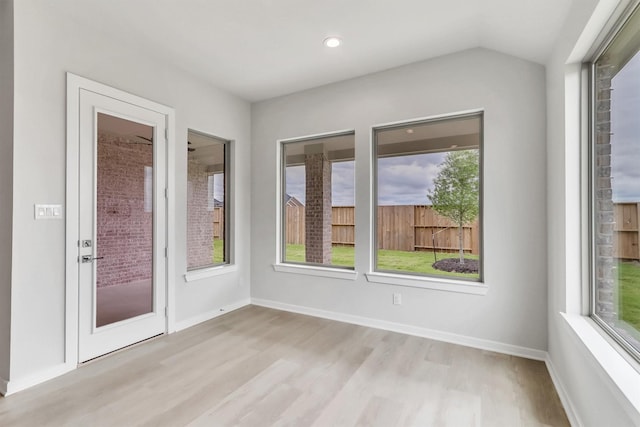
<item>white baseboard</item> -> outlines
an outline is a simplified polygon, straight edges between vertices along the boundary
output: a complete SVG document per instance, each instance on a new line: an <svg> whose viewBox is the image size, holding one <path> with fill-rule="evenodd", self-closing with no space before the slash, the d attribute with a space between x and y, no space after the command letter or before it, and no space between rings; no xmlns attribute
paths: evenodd
<svg viewBox="0 0 640 427"><path fill-rule="evenodd" d="M545 360L546 366L564 409L568 419L572 427L581 427L584 425L581 421L571 399L558 375L551 359L548 354Z"/></svg>
<svg viewBox="0 0 640 427"><path fill-rule="evenodd" d="M482 339L403 324L376 319L328 311L256 298L251 298L251 304L266 307L338 321L421 337L465 346L517 356L540 361L545 361L547 357L547 351L534 349Z"/></svg>
<svg viewBox="0 0 640 427"><path fill-rule="evenodd" d="M174 326L176 332L180 331L203 322L207 321L219 316L251 304L250 299L244 299L229 305L215 309L181 321L177 321Z"/></svg>
<svg viewBox="0 0 640 427"><path fill-rule="evenodd" d="M30 375L26 377L8 381L4 383L5 390L4 397L26 389L33 386L37 385L52 379L67 373L76 369L77 366L64 363Z"/></svg>

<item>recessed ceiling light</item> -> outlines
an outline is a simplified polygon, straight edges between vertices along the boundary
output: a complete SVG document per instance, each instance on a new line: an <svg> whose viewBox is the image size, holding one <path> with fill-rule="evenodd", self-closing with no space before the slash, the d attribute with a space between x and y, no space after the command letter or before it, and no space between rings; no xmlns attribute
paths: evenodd
<svg viewBox="0 0 640 427"><path fill-rule="evenodd" d="M406 129L406 133L409 134L413 134L414 132L414 130L412 129Z"/></svg>
<svg viewBox="0 0 640 427"><path fill-rule="evenodd" d="M450 148L456 148L459 146L457 144L453 144L453 146L452 144Z"/></svg>
<svg viewBox="0 0 640 427"><path fill-rule="evenodd" d="M327 47L333 48L341 45L342 41L340 38L333 36L324 39L323 44Z"/></svg>

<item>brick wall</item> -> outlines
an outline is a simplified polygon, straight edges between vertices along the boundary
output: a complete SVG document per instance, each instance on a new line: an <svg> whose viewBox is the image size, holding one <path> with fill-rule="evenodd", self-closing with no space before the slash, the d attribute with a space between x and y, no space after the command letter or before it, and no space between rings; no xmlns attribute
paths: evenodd
<svg viewBox="0 0 640 427"><path fill-rule="evenodd" d="M145 212L145 166L152 166L153 150L151 145L127 142L125 139L101 133L98 137L97 212L97 257L105 257L97 262L97 286L101 287L152 279L153 239L153 212Z"/></svg>
<svg viewBox="0 0 640 427"><path fill-rule="evenodd" d="M305 208L305 222L306 262L326 264L331 264L332 248L332 210L331 187L331 163L323 153L305 154L306 195Z"/></svg>
<svg viewBox="0 0 640 427"><path fill-rule="evenodd" d="M595 107L594 188L595 256L596 303L595 312L605 321L609 323L618 319L618 312L614 271L614 230L615 220L611 181L611 80L615 71L612 65L597 65L595 87L596 94Z"/></svg>
<svg viewBox="0 0 640 427"><path fill-rule="evenodd" d="M208 178L211 174L206 170L206 166L198 163L190 159L188 163L187 226L187 264L189 269L211 265L213 263L214 215L214 211L208 207Z"/></svg>

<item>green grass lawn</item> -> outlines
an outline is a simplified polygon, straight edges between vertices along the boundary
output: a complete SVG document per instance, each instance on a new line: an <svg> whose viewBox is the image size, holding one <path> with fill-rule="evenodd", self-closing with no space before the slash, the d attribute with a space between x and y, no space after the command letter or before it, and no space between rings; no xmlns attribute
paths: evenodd
<svg viewBox="0 0 640 427"><path fill-rule="evenodd" d="M214 246L213 263L216 264L220 264L224 262L224 241L220 239L215 239L214 242Z"/></svg>
<svg viewBox="0 0 640 427"><path fill-rule="evenodd" d="M472 279L479 279L479 274L450 273L435 269L431 266L435 262L433 252L416 252L385 250L380 250L378 254L378 270L410 272L422 274L445 276ZM347 246L334 246L332 249L332 265L343 267L354 267L354 248ZM293 262L305 262L305 256L304 245L296 245L288 244L286 250L286 261ZM455 258L458 254L446 253L436 253L437 260L448 258ZM465 255L466 258L473 259L478 259L478 255Z"/></svg>
<svg viewBox="0 0 640 427"><path fill-rule="evenodd" d="M640 331L640 263L634 262L628 262L620 261L618 264L619 303L620 318L631 325L635 327L636 330Z"/></svg>

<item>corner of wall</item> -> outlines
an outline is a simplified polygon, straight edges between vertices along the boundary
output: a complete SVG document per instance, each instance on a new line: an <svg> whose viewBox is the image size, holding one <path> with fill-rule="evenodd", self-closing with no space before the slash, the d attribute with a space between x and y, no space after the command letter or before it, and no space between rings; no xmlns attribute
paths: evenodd
<svg viewBox="0 0 640 427"><path fill-rule="evenodd" d="M13 126L14 92L14 23L13 0L1 0L0 5L0 393L6 394L10 369L11 292L12 274L12 252L13 198Z"/></svg>

